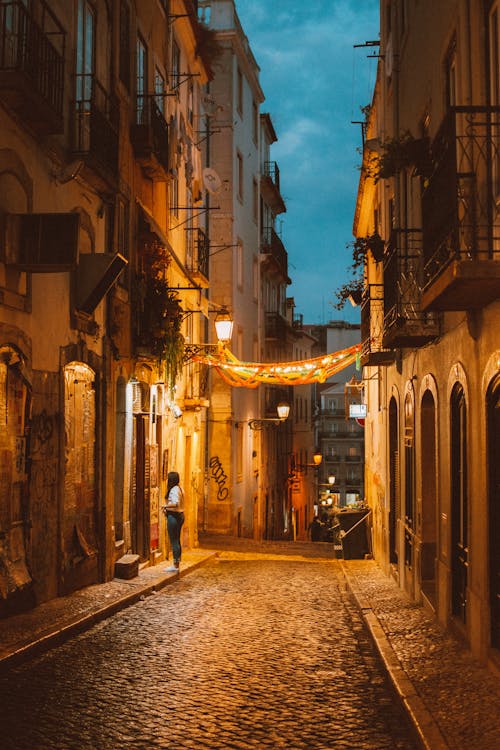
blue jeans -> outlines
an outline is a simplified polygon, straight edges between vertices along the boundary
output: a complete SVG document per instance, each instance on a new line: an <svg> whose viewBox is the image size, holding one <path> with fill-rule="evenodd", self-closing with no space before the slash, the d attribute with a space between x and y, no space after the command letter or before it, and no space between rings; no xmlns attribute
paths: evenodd
<svg viewBox="0 0 500 750"><path fill-rule="evenodd" d="M174 561L176 563L180 562L182 552L180 538L182 526L184 522L184 513L175 511L167 511L167 528L173 555Z"/></svg>

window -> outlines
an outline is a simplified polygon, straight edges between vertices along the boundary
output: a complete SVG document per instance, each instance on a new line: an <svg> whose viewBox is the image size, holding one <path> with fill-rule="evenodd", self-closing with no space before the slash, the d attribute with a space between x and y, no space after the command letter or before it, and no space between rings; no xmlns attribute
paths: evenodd
<svg viewBox="0 0 500 750"><path fill-rule="evenodd" d="M119 76L121 81L128 90L130 90L130 61L131 57L130 42L130 10L127 2L123 0L120 4L119 35Z"/></svg>
<svg viewBox="0 0 500 750"><path fill-rule="evenodd" d="M243 187L244 183L243 176L243 159L242 155L239 151L237 154L237 187L238 191L237 195L239 200L243 203Z"/></svg>
<svg viewBox="0 0 500 750"><path fill-rule="evenodd" d="M173 40L172 45L172 59L171 82L171 86L173 90L177 89L180 83L180 50L175 40Z"/></svg>
<svg viewBox="0 0 500 750"><path fill-rule="evenodd" d="M78 7L77 32L76 69L76 99L85 111L89 111L92 97L93 84L92 79L94 73L95 61L94 49L95 29L95 16L92 6L85 0L79 0Z"/></svg>
<svg viewBox="0 0 500 750"><path fill-rule="evenodd" d="M177 174L171 177L170 186L170 210L173 215L177 217L178 215L179 186Z"/></svg>
<svg viewBox="0 0 500 750"><path fill-rule="evenodd" d="M147 51L144 41L138 36L136 51L136 85L137 107L137 123L142 123L145 115L145 109L146 105L145 96L147 92Z"/></svg>
<svg viewBox="0 0 500 750"><path fill-rule="evenodd" d="M256 224L258 221L258 184L257 180L253 177L252 192L252 205L253 219Z"/></svg>
<svg viewBox="0 0 500 750"><path fill-rule="evenodd" d="M130 255L129 244L129 203L119 197L117 204L117 251L128 260ZM119 283L123 286L127 286L128 282L128 265L119 276Z"/></svg>
<svg viewBox="0 0 500 750"><path fill-rule="evenodd" d="M456 55L456 39L454 39L448 50L445 62L445 88L446 105L449 107L456 105L457 101L457 83L456 76L457 78Z"/></svg>
<svg viewBox="0 0 500 750"><path fill-rule="evenodd" d="M497 2L490 11L489 20L489 42L490 46L489 55L490 83L490 101L492 106L500 106L500 35L499 10L500 6ZM493 159L493 186L495 197L500 194L500 149L497 147Z"/></svg>
<svg viewBox="0 0 500 750"><path fill-rule="evenodd" d="M243 245L240 239L237 244L236 255L236 275L237 285L240 290L243 290L244 274L244 264Z"/></svg>
<svg viewBox="0 0 500 750"><path fill-rule="evenodd" d="M253 124L253 139L256 145L258 143L258 139L259 117L258 106L254 99L252 104Z"/></svg>
<svg viewBox="0 0 500 750"><path fill-rule="evenodd" d="M252 289L254 301L258 301L259 283L259 267L258 260L256 256L254 256L253 261L252 271L253 271L252 277L253 281Z"/></svg>
<svg viewBox="0 0 500 750"><path fill-rule="evenodd" d="M187 109L187 116L189 124L193 127L194 119L194 91L192 82L190 81L188 85Z"/></svg>
<svg viewBox="0 0 500 750"><path fill-rule="evenodd" d="M160 112L164 115L165 80L160 70L156 66L155 71L155 80L154 84L155 92L155 101L158 108Z"/></svg>
<svg viewBox="0 0 500 750"><path fill-rule="evenodd" d="M243 116L243 76L239 67L237 70L237 109L240 115Z"/></svg>
<svg viewBox="0 0 500 750"><path fill-rule="evenodd" d="M193 268L193 246L194 240L193 223L192 194L190 190L186 188L186 204L185 233L185 238L186 242L185 249L185 256L186 266L189 268Z"/></svg>

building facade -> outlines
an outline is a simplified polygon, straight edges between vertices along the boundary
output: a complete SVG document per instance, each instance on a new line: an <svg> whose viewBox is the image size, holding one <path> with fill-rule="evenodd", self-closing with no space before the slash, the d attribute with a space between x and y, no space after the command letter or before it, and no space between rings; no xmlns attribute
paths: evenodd
<svg viewBox="0 0 500 750"><path fill-rule="evenodd" d="M443 2L438 5L383 1L381 5L380 61L373 99L364 131L363 161L354 226L355 235L367 250L362 307L362 355L368 407L366 426L366 492L372 511L375 556L411 596L429 606L444 625L461 631L478 657L498 659L500 632L498 539L500 528L498 485L500 357L498 331L500 316L499 118L500 114L499 22L500 6L496 1Z"/></svg>
<svg viewBox="0 0 500 750"><path fill-rule="evenodd" d="M200 375L181 359L184 339L204 340L207 318L208 254L202 222L193 207L204 205L201 152L199 145L200 90L210 75L210 34L197 18L197 3L186 0L134 4L127 1L1 2L0 7L0 207L2 233L0 246L0 410L3 426L0 432L0 606L2 615L113 576L116 558L130 551L146 565L168 555L161 505L168 470L178 469L188 497L185 543L196 543L198 498L203 494L203 423L206 406Z"/></svg>

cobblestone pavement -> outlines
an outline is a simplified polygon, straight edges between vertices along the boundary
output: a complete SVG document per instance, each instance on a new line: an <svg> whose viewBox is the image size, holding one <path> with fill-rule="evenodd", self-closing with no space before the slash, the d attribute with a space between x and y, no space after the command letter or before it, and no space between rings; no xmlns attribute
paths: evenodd
<svg viewBox="0 0 500 750"><path fill-rule="evenodd" d="M296 750L415 750L412 730L390 686L359 609L346 585L340 561L223 552L218 560L213 559L183 579L102 622L52 651L11 669L0 676L0 747L4 750L189 750L247 750L265 748Z"/></svg>

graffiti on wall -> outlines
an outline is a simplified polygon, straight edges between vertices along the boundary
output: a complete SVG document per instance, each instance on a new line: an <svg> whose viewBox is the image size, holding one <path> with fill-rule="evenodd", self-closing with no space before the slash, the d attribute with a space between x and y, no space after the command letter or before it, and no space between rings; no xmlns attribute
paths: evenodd
<svg viewBox="0 0 500 750"><path fill-rule="evenodd" d="M229 489L225 486L228 478L223 468L220 460L218 456L212 456L209 461L209 465L213 479L215 480L218 486L217 499L222 501L227 499L229 494Z"/></svg>

